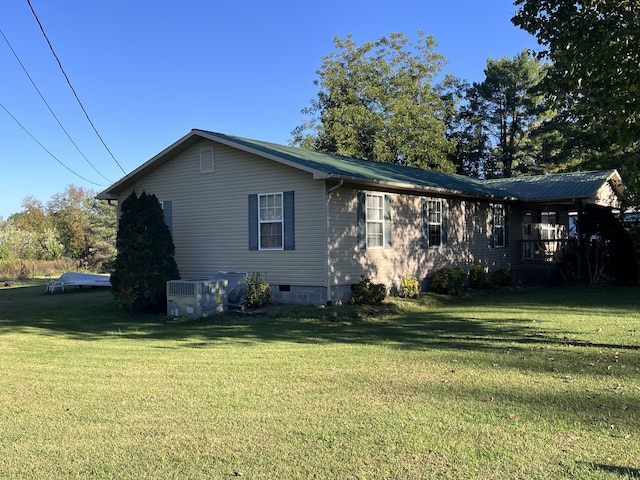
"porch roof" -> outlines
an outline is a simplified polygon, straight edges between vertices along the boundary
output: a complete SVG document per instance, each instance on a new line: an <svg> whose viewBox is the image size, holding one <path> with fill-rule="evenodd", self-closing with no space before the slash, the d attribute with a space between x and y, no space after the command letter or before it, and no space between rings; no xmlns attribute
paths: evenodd
<svg viewBox="0 0 640 480"><path fill-rule="evenodd" d="M593 198L604 184L608 182L616 194L621 195L624 188L619 173L614 169L609 170L589 171L505 178L486 180L487 184L505 191L521 200L529 202L542 202L569 201Z"/></svg>

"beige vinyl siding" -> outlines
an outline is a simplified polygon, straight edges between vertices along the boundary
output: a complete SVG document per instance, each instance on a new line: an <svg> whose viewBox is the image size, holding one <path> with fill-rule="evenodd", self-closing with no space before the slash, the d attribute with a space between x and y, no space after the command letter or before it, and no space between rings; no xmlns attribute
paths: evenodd
<svg viewBox="0 0 640 480"><path fill-rule="evenodd" d="M201 278L219 271L234 271L259 272L274 284L323 286L326 282L326 268L324 214L324 183L313 179L311 175L260 157L208 141L203 141L189 148L144 177L137 186L138 192L154 193L160 201L172 200L172 227L177 261L182 278ZM252 194L286 192L295 191L295 250L271 251L250 251L248 237L248 196ZM214 172L200 173L200 148L214 145Z"/></svg>
<svg viewBox="0 0 640 480"><path fill-rule="evenodd" d="M594 203L604 206L610 206L614 208L619 208L621 204L620 199L612 187L611 180L604 184L595 194L593 199Z"/></svg>
<svg viewBox="0 0 640 480"><path fill-rule="evenodd" d="M391 196L392 248L359 249L357 245L357 188L341 188L332 193L330 199L330 272L332 284L337 285L357 283L363 274L375 282L383 283L390 287L398 287L403 276L408 273L421 280L429 278L438 268L460 266L465 268L475 260L480 261L491 270L506 267L517 258L517 243L510 240L506 248L491 248L491 204L450 198L446 199L447 245L426 248L422 248L422 198L439 198L369 191L367 193L384 193ZM509 207L505 206L509 225L508 230L510 238L514 229Z"/></svg>

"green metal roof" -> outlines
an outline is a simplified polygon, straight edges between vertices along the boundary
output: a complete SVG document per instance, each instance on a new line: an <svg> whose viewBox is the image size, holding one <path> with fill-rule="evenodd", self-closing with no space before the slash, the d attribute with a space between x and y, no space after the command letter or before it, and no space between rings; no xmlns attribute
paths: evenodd
<svg viewBox="0 0 640 480"><path fill-rule="evenodd" d="M615 170L518 177L506 179L481 180L459 175L346 157L202 130L195 129L182 138L97 195L98 199L115 199L119 192L203 138L224 144L311 173L315 179L333 179L364 184L378 185L401 190L412 190L431 191L446 194L471 197L528 201L569 201L576 199L592 197L604 183L614 178L616 183L615 187L620 194L622 188L619 176Z"/></svg>
<svg viewBox="0 0 640 480"><path fill-rule="evenodd" d="M358 159L265 142L205 131L197 131L202 133L205 137L235 146L243 146L249 151L271 157L310 172L320 178L333 178L353 181L394 184L408 188L421 188L447 191L453 193L476 196L504 198L510 196L502 189L489 185L484 181L460 175L427 170L399 165Z"/></svg>
<svg viewBox="0 0 640 480"><path fill-rule="evenodd" d="M609 180L619 183L618 187L622 186L616 170L603 170L598 171L575 172L543 175L527 176L486 180L487 185L499 188L524 201L551 201L565 199L581 199L590 198Z"/></svg>

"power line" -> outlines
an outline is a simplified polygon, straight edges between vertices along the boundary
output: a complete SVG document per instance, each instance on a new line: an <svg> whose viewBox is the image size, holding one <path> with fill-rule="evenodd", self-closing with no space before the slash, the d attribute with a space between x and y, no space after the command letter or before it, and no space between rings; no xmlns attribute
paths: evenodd
<svg viewBox="0 0 640 480"><path fill-rule="evenodd" d="M80 107L85 115L89 123L107 151L124 174L126 175L125 171L108 147L90 118L87 112L79 98L66 73L42 25L30 1L31 0L26 0L36 21L54 57L57 62L59 67Z"/></svg>
<svg viewBox="0 0 640 480"><path fill-rule="evenodd" d="M0 28L0 33L4 39L14 56L20 65L36 91L60 127L64 132L69 140L80 154L97 173L108 182L112 183L112 181L104 175L97 169L80 149L79 147L62 124L38 88L27 70L10 43L2 30Z"/></svg>
<svg viewBox="0 0 640 480"><path fill-rule="evenodd" d="M99 186L105 186L104 184L100 184L92 181L82 176L66 165L53 154L27 130L7 108L0 102L0 107L13 119L16 124L22 128L25 133L46 152L63 167L76 176L89 183Z"/></svg>

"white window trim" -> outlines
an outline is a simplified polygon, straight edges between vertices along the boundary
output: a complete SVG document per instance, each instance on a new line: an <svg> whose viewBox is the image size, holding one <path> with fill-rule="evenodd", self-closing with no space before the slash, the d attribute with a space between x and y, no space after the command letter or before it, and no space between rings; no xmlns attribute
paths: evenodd
<svg viewBox="0 0 640 480"><path fill-rule="evenodd" d="M258 250L271 251L284 250L284 245L285 241L284 236L285 229L284 228L284 192L273 192L269 193L257 194L258 222ZM281 220L261 220L261 197L280 196ZM280 223L281 231L281 243L280 247L262 247L262 230L261 228L263 223L268 224Z"/></svg>
<svg viewBox="0 0 640 480"><path fill-rule="evenodd" d="M385 222L384 215L384 206L385 198L383 194L371 193L366 193L365 202L365 220L366 226L365 230L366 240L366 249L384 249L386 244L385 232L384 223ZM371 197L375 197L381 199L381 220L374 220L370 219L369 211L368 199ZM370 239L369 230L369 224L379 224L382 232L382 240L381 245L371 245L369 239Z"/></svg>
<svg viewBox="0 0 640 480"><path fill-rule="evenodd" d="M493 243L493 248L506 248L506 227L505 223L506 217L506 209L504 205L495 205L492 207L493 213L493 223L492 227ZM501 227L501 238L502 240L499 246L498 241L497 229ZM501 218L501 223L497 223L497 218ZM501 215L495 214L500 210Z"/></svg>
<svg viewBox="0 0 640 480"><path fill-rule="evenodd" d="M442 243L443 223L442 221L443 217L443 211L444 207L442 199L432 198L427 198L427 214L425 219L424 219L427 223L426 233L428 234L426 239L428 248L438 248L442 247ZM430 212L431 214L430 204L434 202L440 204L440 222L430 222ZM439 234L440 243L436 245L431 244L430 225L439 225L440 236Z"/></svg>

